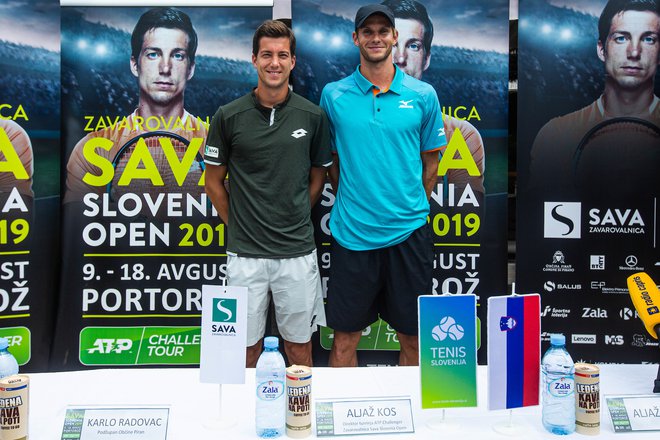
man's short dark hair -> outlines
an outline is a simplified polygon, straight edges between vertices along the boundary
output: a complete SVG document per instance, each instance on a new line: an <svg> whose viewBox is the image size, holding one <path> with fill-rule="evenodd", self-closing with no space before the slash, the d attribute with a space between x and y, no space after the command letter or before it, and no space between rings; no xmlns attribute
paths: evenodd
<svg viewBox="0 0 660 440"><path fill-rule="evenodd" d="M178 29L186 33L188 37L188 42L187 53L191 66L195 61L195 55L198 43L198 39L197 34L192 25L190 18L186 13L174 8L159 7L151 9L144 13L138 21L132 33L131 40L132 57L138 62L144 39L144 35L149 31L157 28Z"/></svg>
<svg viewBox="0 0 660 440"><path fill-rule="evenodd" d="M260 25L255 32L253 38L253 47L252 49L253 55L258 56L260 41L263 37L274 38L288 38L290 43L290 52L291 56L295 56L296 40L294 33L286 24L279 20L267 20Z"/></svg>
<svg viewBox="0 0 660 440"><path fill-rule="evenodd" d="M380 3L390 8L394 14L395 19L413 19L422 23L424 30L423 44L426 56L430 55L434 32L433 25L429 17L426 7L417 1L413 0L385 0Z"/></svg>
<svg viewBox="0 0 660 440"><path fill-rule="evenodd" d="M630 10L637 11L650 11L660 15L660 4L658 0L610 0L601 13L598 24L599 40L603 46L606 46L606 42L610 29L613 18L618 13Z"/></svg>

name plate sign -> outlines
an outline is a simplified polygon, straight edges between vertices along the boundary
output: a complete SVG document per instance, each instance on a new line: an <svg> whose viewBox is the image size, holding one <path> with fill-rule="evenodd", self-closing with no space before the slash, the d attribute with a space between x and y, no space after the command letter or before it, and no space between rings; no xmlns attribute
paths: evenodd
<svg viewBox="0 0 660 440"><path fill-rule="evenodd" d="M71 407L66 410L61 440L166 440L169 415L169 407L147 407L121 408L103 407L85 408Z"/></svg>
<svg viewBox="0 0 660 440"><path fill-rule="evenodd" d="M607 396L606 401L615 433L621 433L637 431L660 431L660 395L646 395L636 396L631 395L627 396Z"/></svg>
<svg viewBox="0 0 660 440"><path fill-rule="evenodd" d="M410 397L387 397L367 400L348 399L340 400L317 399L315 404L316 414L316 428L318 437L325 436L372 434L410 433L414 433L414 427Z"/></svg>

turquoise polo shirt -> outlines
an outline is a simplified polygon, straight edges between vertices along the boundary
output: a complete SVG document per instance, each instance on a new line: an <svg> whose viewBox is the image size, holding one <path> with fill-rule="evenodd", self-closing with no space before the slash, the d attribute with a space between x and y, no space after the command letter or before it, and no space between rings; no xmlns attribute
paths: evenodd
<svg viewBox="0 0 660 440"><path fill-rule="evenodd" d="M429 205L423 185L421 153L439 149L446 144L441 110L436 93L432 86L407 75L397 67L392 83L386 91L374 94L374 89L380 90L361 74L358 66L353 74L339 81L327 84L323 90L320 105L326 112L330 121L333 151L338 154L340 171L337 195L330 217L330 231L340 245L351 250L371 250L395 245L407 239L411 233L426 223Z"/></svg>

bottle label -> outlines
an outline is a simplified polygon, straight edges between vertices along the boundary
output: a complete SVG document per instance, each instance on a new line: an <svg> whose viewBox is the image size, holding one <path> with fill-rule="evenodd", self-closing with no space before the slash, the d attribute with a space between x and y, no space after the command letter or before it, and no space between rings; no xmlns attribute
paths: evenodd
<svg viewBox="0 0 660 440"><path fill-rule="evenodd" d="M574 379L570 377L566 376L550 382L548 385L548 390L551 395L555 397L566 397L572 395L574 392Z"/></svg>
<svg viewBox="0 0 660 440"><path fill-rule="evenodd" d="M266 381L259 384L257 388L257 397L261 400L268 401L272 401L277 399L284 395L284 381Z"/></svg>

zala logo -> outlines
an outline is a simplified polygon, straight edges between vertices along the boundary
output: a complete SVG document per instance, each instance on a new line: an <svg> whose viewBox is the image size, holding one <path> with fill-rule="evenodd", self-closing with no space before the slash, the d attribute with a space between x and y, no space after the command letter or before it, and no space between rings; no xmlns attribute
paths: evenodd
<svg viewBox="0 0 660 440"><path fill-rule="evenodd" d="M213 322L232 323L236 323L236 316L237 300L228 298L213 298L213 309L212 318Z"/></svg>
<svg viewBox="0 0 660 440"><path fill-rule="evenodd" d="M87 349L87 352L90 354L94 353L107 354L113 353L118 354L131 349L133 342L129 339L102 339L100 338L95 340L93 344L93 348Z"/></svg>
<svg viewBox="0 0 660 440"><path fill-rule="evenodd" d="M456 322L453 317L449 316L444 316L440 321L439 325L436 325L432 330L432 336L435 341L444 341L448 337L452 340L457 341L461 340L464 335L464 331L463 327Z"/></svg>
<svg viewBox="0 0 660 440"><path fill-rule="evenodd" d="M544 238L558 238L577 239L581 238L581 203L577 202L544 202Z"/></svg>
<svg viewBox="0 0 660 440"><path fill-rule="evenodd" d="M291 136L297 139L303 137L307 134L307 131L301 128L292 132Z"/></svg>
<svg viewBox="0 0 660 440"><path fill-rule="evenodd" d="M607 311L607 310L599 308L597 308L583 307L583 311L582 318L599 318L603 319L608 318Z"/></svg>

